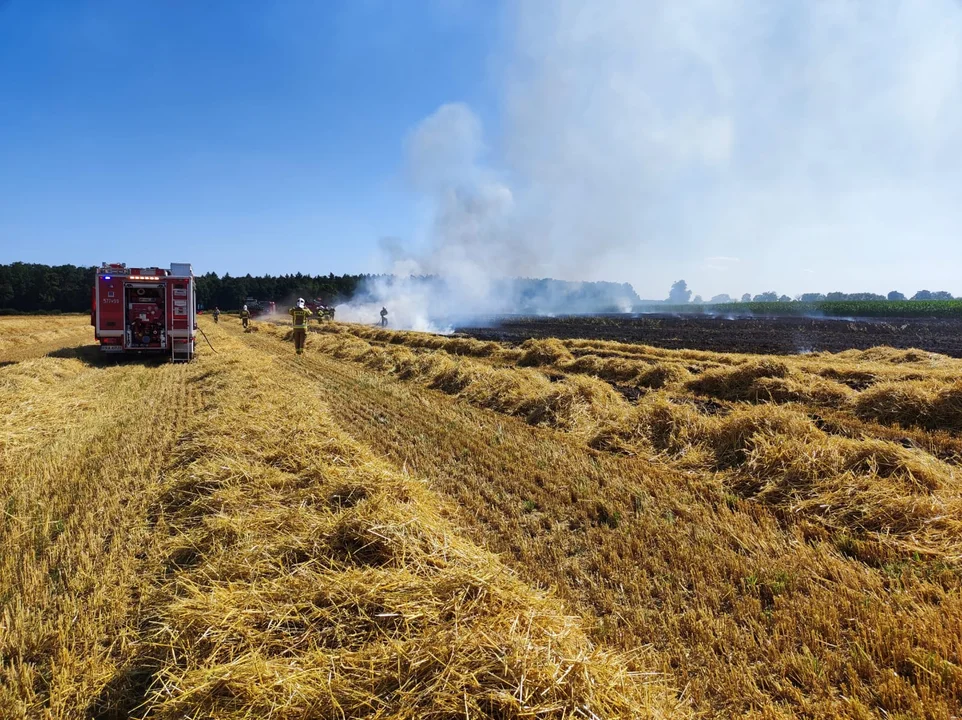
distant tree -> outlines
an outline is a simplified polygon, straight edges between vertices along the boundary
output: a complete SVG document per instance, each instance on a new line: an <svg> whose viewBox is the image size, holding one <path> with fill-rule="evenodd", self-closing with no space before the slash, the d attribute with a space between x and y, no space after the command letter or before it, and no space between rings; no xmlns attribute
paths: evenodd
<svg viewBox="0 0 962 720"><path fill-rule="evenodd" d="M893 290L887 294L887 300L894 302L899 301L905 301L906 297L903 293Z"/></svg>
<svg viewBox="0 0 962 720"><path fill-rule="evenodd" d="M712 297L709 302L712 304L728 304L733 302L733 299L727 294L723 293Z"/></svg>
<svg viewBox="0 0 962 720"><path fill-rule="evenodd" d="M851 301L886 301L886 296L874 293L866 293L851 293L846 295L844 299Z"/></svg>
<svg viewBox="0 0 962 720"><path fill-rule="evenodd" d="M826 295L826 300L831 301L844 301L848 300L848 296L846 293L835 291L836 292L831 292Z"/></svg>
<svg viewBox="0 0 962 720"><path fill-rule="evenodd" d="M752 301L752 295L748 293L744 293L741 298L741 302L743 302L747 303Z"/></svg>
<svg viewBox="0 0 962 720"><path fill-rule="evenodd" d="M692 295L692 291L688 289L686 281L680 280L674 283L671 288L668 299L668 302L672 304L687 304L690 300Z"/></svg>
<svg viewBox="0 0 962 720"><path fill-rule="evenodd" d="M953 300L954 298L952 294L946 291L937 291L932 294L932 300Z"/></svg>
<svg viewBox="0 0 962 720"><path fill-rule="evenodd" d="M925 290L919 290L910 300L917 301L924 301L933 299L933 295L931 291Z"/></svg>
<svg viewBox="0 0 962 720"><path fill-rule="evenodd" d="M772 291L768 291L755 296L754 295L753 302L778 302L779 296L776 292Z"/></svg>
<svg viewBox="0 0 962 720"><path fill-rule="evenodd" d="M792 302L792 298L786 295L783 295L778 298L779 303L780 302Z"/></svg>
<svg viewBox="0 0 962 720"><path fill-rule="evenodd" d="M696 295L695 296L692 301L693 304L704 304L704 302L701 295Z"/></svg>
<svg viewBox="0 0 962 720"><path fill-rule="evenodd" d="M799 296L799 300L802 302L807 303L821 302L827 299L825 294L819 293L805 293Z"/></svg>

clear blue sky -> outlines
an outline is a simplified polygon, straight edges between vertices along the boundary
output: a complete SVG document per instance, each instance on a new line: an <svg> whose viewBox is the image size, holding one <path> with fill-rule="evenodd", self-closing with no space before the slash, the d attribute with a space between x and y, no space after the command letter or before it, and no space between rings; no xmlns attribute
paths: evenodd
<svg viewBox="0 0 962 720"><path fill-rule="evenodd" d="M486 66L495 17L467 3L351 0L233 0L153 2L122 0L0 0L0 261L90 264L106 261L151 262L190 261L200 271L340 273L372 270L370 255L380 236L408 234L416 221L413 200L402 179L404 137L419 120L453 97L468 102L482 115L490 110Z"/></svg>
<svg viewBox="0 0 962 720"><path fill-rule="evenodd" d="M679 277L706 299L714 294L946 290L962 295L962 8L957 0L367 0L0 0L0 262L192 261L199 272L435 272L455 277L478 296L495 274L630 281L643 297L663 297ZM392 240L391 264L378 249L387 236Z"/></svg>

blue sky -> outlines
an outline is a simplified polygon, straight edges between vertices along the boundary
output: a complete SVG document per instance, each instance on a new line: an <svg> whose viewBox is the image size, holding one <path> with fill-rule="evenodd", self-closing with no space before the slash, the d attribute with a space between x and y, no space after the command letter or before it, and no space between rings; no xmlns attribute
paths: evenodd
<svg viewBox="0 0 962 720"><path fill-rule="evenodd" d="M199 272L432 272L454 277L478 299L499 274L631 282L643 297L663 297L679 277L706 299L714 294L945 290L962 295L962 10L959 0L434 0L170 0L0 0L0 262L192 261Z"/></svg>
<svg viewBox="0 0 962 720"><path fill-rule="evenodd" d="M240 0L147 3L116 0L7 0L0 8L0 260L87 264L108 260L165 263L186 258L198 269L225 272L359 272L373 269L371 256L381 235L409 235L416 220L415 202L403 181L403 138L420 119L453 97L469 102L480 113L488 113L487 53L495 17L466 5L443 3L293 0L276 3Z"/></svg>

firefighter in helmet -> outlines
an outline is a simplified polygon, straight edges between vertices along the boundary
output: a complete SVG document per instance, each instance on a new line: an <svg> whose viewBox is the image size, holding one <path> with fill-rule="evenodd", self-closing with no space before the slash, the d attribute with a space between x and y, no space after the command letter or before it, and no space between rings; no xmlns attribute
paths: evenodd
<svg viewBox="0 0 962 720"><path fill-rule="evenodd" d="M292 317L293 321L293 337L295 348L297 354L302 354L306 342L307 324L307 320L313 313L307 307L303 298L299 298L295 307L289 309L289 313Z"/></svg>
<svg viewBox="0 0 962 720"><path fill-rule="evenodd" d="M219 307L215 306L215 307L212 313L215 324L216 323L220 322L219 321L220 312Z"/></svg>
<svg viewBox="0 0 962 720"><path fill-rule="evenodd" d="M251 315L247 305L245 304L242 309L240 316L244 330L249 330Z"/></svg>
<svg viewBox="0 0 962 720"><path fill-rule="evenodd" d="M385 307L382 306L380 313L381 321L381 326L387 326L387 318L388 312Z"/></svg>

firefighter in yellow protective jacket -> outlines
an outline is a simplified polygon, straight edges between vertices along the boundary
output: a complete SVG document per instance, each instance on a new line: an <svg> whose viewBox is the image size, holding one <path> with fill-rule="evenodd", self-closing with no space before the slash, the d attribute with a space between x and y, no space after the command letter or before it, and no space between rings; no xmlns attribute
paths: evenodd
<svg viewBox="0 0 962 720"><path fill-rule="evenodd" d="M246 304L244 304L239 316L242 322L242 325L246 332L249 329L251 314Z"/></svg>
<svg viewBox="0 0 962 720"><path fill-rule="evenodd" d="M296 307L290 308L289 313L293 319L293 337L295 348L297 354L302 354L306 342L307 320L312 314L311 310L306 308L304 299L300 298L297 302Z"/></svg>

